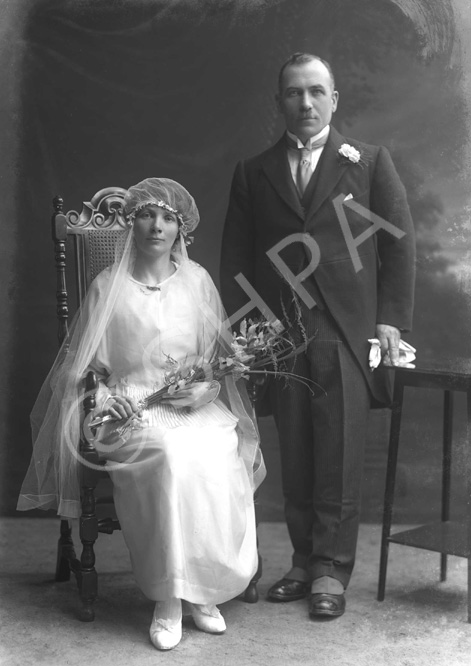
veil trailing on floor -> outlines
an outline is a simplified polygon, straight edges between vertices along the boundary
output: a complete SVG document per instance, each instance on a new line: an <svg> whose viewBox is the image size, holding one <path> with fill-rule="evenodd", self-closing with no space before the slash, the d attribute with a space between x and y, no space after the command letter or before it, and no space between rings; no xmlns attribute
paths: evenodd
<svg viewBox="0 0 471 666"><path fill-rule="evenodd" d="M147 205L156 205L176 213L180 231L172 253L172 259L178 266L180 276L185 282L194 304L195 326L203 346L203 354L206 364L226 354L229 343L227 320L218 291L210 277L199 265L189 259L186 248L190 234L199 223L199 214L193 198L178 182L162 178L150 178L129 189L125 197L125 210L129 225L115 248L115 259L113 265L104 271L100 291L91 287L72 323L69 332L41 389L31 414L33 449L32 459L22 487L17 510L54 509L63 517L76 517L80 515L80 489L79 478L80 456L78 450L83 413L84 379L116 309L126 281L132 276L136 254L133 230L133 220L137 211ZM260 449L258 431L254 414L243 379L236 382L232 375L226 375L221 381L220 398L238 419L239 454L245 465L253 490L261 483L266 473ZM194 287L196 272L200 282L203 274L204 303Z"/></svg>

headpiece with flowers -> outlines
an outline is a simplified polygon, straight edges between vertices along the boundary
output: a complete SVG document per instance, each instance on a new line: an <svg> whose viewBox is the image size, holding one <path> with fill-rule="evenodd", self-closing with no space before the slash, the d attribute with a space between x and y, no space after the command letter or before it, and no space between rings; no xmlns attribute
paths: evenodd
<svg viewBox="0 0 471 666"><path fill-rule="evenodd" d="M199 213L193 198L185 188L176 181L165 178L148 178L129 188L124 198L124 211L128 223L131 227L138 212L147 206L153 205L164 209L176 215L181 233L185 236L196 228L199 222Z"/></svg>

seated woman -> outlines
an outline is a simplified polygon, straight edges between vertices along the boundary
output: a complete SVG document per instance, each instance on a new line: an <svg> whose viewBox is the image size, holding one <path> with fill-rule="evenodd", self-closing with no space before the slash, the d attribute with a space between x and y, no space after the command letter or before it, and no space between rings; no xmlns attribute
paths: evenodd
<svg viewBox="0 0 471 666"><path fill-rule="evenodd" d="M117 421L103 425L97 447L104 458L113 483L116 511L130 555L136 581L146 596L156 602L150 630L151 641L159 650L171 649L179 643L182 633L182 608L191 614L198 629L219 634L227 627L216 605L243 593L258 567L253 493L265 474L256 427L243 385L228 374L219 384L208 375L207 381L191 384L144 410L142 401L168 382L168 373L192 363L207 368L223 352L221 329L225 317L217 290L207 272L199 265L189 260L186 251L187 234L195 229L200 219L194 200L180 184L168 179L150 178L129 189L124 200L129 229L117 250L116 261L94 279L64 348L45 383L32 416L35 444L31 463L18 504L19 510L56 507L61 517L79 516L78 457L77 446L80 425L83 379L89 369L93 369L101 381L96 403L99 412L131 424L117 442L109 436Z"/></svg>

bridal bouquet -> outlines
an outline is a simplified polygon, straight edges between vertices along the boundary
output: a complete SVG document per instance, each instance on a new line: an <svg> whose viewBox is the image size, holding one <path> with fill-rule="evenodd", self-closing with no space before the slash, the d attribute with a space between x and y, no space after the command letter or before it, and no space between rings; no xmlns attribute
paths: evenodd
<svg viewBox="0 0 471 666"><path fill-rule="evenodd" d="M302 344L296 345L279 320L260 319L242 320L239 333L234 332L226 354L219 356L210 363L179 362L167 355L168 370L164 376L164 386L147 396L138 405L139 411L147 409L162 401L178 400L179 392L189 388L202 389L201 393L208 393L213 401L217 396L219 389L219 382L225 375L232 375L235 381L257 375L272 375L298 381L307 386L314 396L324 391L313 381L297 375L289 370L287 362L306 350L310 340L305 337ZM116 421L115 417L109 415L92 419L87 424L89 428L97 428L107 422ZM121 437L132 424L135 414L116 429L116 434ZM189 406L195 408L199 406L199 400L196 394ZM201 404L209 401L204 399Z"/></svg>

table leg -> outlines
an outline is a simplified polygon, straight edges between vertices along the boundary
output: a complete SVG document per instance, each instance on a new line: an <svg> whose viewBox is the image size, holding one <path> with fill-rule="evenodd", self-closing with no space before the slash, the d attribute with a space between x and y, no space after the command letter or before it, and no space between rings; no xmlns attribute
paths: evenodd
<svg viewBox="0 0 471 666"><path fill-rule="evenodd" d="M450 516L450 499L451 477L451 462L452 444L453 422L453 400L454 396L452 391L446 390L444 394L443 442L442 475L442 500L441 521L448 521ZM447 574L447 553L442 553L440 557L440 581L445 581Z"/></svg>
<svg viewBox="0 0 471 666"><path fill-rule="evenodd" d="M468 388L467 395L467 466L467 510L468 514L467 527L468 559L468 622L471 623L471 388Z"/></svg>
<svg viewBox="0 0 471 666"><path fill-rule="evenodd" d="M386 479L384 502L381 547L378 592L377 597L379 601L384 601L389 545L389 539L391 527L396 473L398 453L401 422L404 386L400 377L400 373L396 373L395 377L391 420Z"/></svg>

